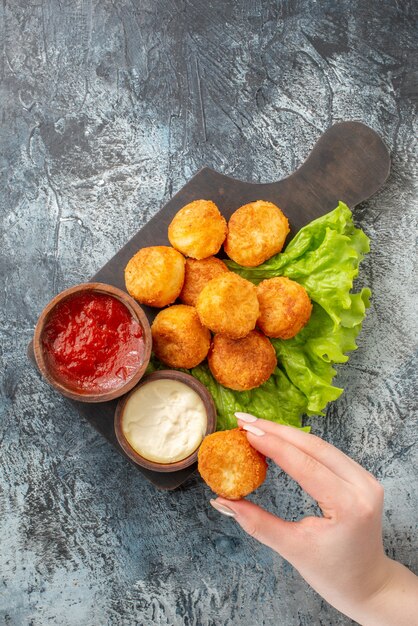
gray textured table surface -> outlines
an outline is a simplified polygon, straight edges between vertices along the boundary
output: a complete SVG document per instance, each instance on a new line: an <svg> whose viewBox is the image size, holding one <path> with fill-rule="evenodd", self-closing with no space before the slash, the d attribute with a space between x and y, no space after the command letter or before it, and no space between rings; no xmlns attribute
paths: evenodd
<svg viewBox="0 0 418 626"><path fill-rule="evenodd" d="M158 492L105 442L66 402L44 384L26 361L26 347L41 308L60 290L88 278L202 166L207 165L232 176L253 181L274 181L292 172L331 122L352 119L363 121L380 133L393 153L391 178L380 192L356 210L357 221L372 238L372 251L363 267L361 282L372 287L374 295L357 351L339 372L338 381L347 390L322 418L312 419L314 431L344 450L378 476L386 488L384 531L387 552L416 570L417 526L417 334L416 239L417 230L416 111L418 79L414 41L418 17L412 1L247 1L5 0L0 8L1 74L1 296L0 623L15 626L57 624L64 626L105 625L336 625L352 623L324 603L286 562L250 538L208 506L209 491L196 476L175 493ZM254 500L291 519L313 510L312 502L293 483L274 469Z"/></svg>

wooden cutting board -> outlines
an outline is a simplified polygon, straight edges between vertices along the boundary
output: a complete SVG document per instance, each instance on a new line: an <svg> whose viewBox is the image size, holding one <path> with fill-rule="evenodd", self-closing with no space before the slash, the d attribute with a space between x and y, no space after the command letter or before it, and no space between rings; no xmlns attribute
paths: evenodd
<svg viewBox="0 0 418 626"><path fill-rule="evenodd" d="M213 200L227 220L240 205L257 200L271 201L280 207L288 218L291 226L291 237L306 224L334 209L340 200L352 208L357 204L367 199L381 187L387 178L390 170L390 159L388 150L378 135L366 125L356 122L342 122L334 125L321 136L307 159L295 173L279 182L260 184L240 181L221 174L209 168L203 168L97 273L88 282L103 282L125 290L124 269L130 258L142 247L156 245L169 245L167 234L168 225L178 210L191 201L198 199ZM127 458L116 439L113 424L117 401L92 404L71 401L82 415L123 455ZM135 465L156 487L163 489L174 489L184 482L195 470L196 465L175 473L159 473L150 471ZM143 306L148 317L151 322L159 310ZM29 358L35 363L31 344L28 351Z"/></svg>

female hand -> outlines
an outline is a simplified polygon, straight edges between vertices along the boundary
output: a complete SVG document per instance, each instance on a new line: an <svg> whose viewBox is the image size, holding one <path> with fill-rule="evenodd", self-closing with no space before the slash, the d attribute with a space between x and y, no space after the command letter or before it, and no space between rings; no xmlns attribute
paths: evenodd
<svg viewBox="0 0 418 626"><path fill-rule="evenodd" d="M367 626L411 626L418 623L418 578L408 569L386 557L383 549L381 520L383 505L383 488L371 474L336 448L317 437L294 428L259 419L244 413L237 413L239 424L246 432L252 446L274 461L317 501L324 517L307 517L297 522L284 521L247 500L231 501L220 497L210 503L221 512L234 518L247 533L279 553L295 567L309 584L332 605L345 614Z"/></svg>

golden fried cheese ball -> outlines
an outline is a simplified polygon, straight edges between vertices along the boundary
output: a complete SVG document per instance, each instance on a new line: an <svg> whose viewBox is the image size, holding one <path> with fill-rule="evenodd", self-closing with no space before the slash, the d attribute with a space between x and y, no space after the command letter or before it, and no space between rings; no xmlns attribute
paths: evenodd
<svg viewBox="0 0 418 626"><path fill-rule="evenodd" d="M156 356L167 365L174 368L191 368L197 366L207 355L210 345L210 331L201 324L196 308L182 304L169 307L159 312L155 318L151 328L153 344L153 350Z"/></svg>
<svg viewBox="0 0 418 626"><path fill-rule="evenodd" d="M294 337L309 321L312 310L312 304L304 287L286 277L275 277L261 282L257 287L257 292L260 308L260 314L257 323L258 327L269 337L288 339Z"/></svg>
<svg viewBox="0 0 418 626"><path fill-rule="evenodd" d="M168 237L172 246L187 256L197 259L201 259L209 257L216 254L220 249L225 239L227 232L227 224L225 219L221 214L214 202L206 200L197 200L188 204L178 211L168 228Z"/></svg>
<svg viewBox="0 0 418 626"><path fill-rule="evenodd" d="M267 464L264 456L249 444L246 434L241 430L237 428L231 430L219 431L205 437L198 451L198 471L203 479L216 494L231 500L239 500L258 488L266 479Z"/></svg>
<svg viewBox="0 0 418 626"><path fill-rule="evenodd" d="M239 339L231 339L223 335L218 334L214 336L208 356L208 364L215 379L223 386L238 391L243 391L255 388L267 381L273 372L277 364L276 354L273 346L267 337L258 331L251 331L246 337Z"/></svg>
<svg viewBox="0 0 418 626"><path fill-rule="evenodd" d="M255 328L256 322L259 315L259 307L256 286L231 271L220 275L209 281L202 290L197 299L196 307L202 324L214 332L223 334L232 338L242 338Z"/></svg>
<svg viewBox="0 0 418 626"><path fill-rule="evenodd" d="M185 270L185 259L181 253L169 246L155 246L140 249L130 260L125 269L125 283L128 293L141 303L155 307L163 307L175 301L179 295L183 286Z"/></svg>
<svg viewBox="0 0 418 626"><path fill-rule="evenodd" d="M182 290L180 294L180 300L185 304L192 306L196 306L197 299L204 286L213 278L221 274L229 271L225 264L218 258L212 256L205 259L198 260L190 258L186 258L185 273L185 278Z"/></svg>
<svg viewBox="0 0 418 626"><path fill-rule="evenodd" d="M228 224L228 234L224 245L224 249L228 256L237 263L243 266L250 267L258 266L271 257L282 250L286 238L290 230L288 220L279 208L270 202L260 200L242 206L233 213Z"/></svg>

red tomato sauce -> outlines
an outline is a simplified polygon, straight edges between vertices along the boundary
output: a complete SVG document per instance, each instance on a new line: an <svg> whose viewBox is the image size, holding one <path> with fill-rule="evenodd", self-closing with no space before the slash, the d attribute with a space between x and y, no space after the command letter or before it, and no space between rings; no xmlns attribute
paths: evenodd
<svg viewBox="0 0 418 626"><path fill-rule="evenodd" d="M144 341L142 327L122 302L111 296L90 291L71 296L56 306L51 313L43 331L42 342L45 357L50 368L61 382L77 391L94 394L119 388L131 379L142 362L144 355Z"/></svg>

